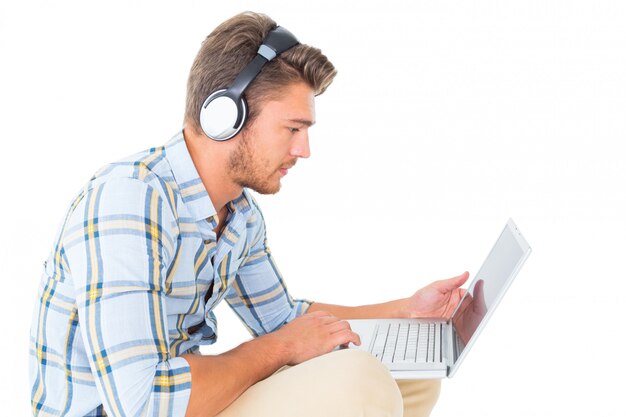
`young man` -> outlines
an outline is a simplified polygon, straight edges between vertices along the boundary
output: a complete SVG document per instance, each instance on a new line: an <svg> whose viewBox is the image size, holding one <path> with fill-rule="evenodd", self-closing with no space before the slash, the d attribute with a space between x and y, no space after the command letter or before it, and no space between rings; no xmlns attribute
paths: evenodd
<svg viewBox="0 0 626 417"><path fill-rule="evenodd" d="M388 371L372 356L356 350L334 350L338 347L361 342L344 319L372 317L448 317L459 301L467 274L428 285L408 298L375 305L348 307L291 299L267 245L262 214L247 189L266 194L279 192L281 179L299 158L309 158L308 128L315 123L314 97L329 87L336 69L319 50L299 43L266 16L246 12L221 24L204 42L190 72L184 129L166 144L109 165L97 172L70 206L45 267L31 332L32 409L35 415L108 416L160 415L183 416L366 416L428 415L439 393L439 381L393 381ZM222 355L200 356L199 346L214 343L217 337L214 307L225 299L255 338Z"/></svg>

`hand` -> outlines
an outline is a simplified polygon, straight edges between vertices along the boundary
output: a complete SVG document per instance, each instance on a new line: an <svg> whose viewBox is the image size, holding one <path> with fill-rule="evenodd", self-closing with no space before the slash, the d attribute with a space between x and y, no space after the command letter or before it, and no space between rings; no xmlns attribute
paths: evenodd
<svg viewBox="0 0 626 417"><path fill-rule="evenodd" d="M456 277L445 280L436 281L425 287L419 290L411 297L407 300L407 311L406 316L414 318L440 318L449 319L453 312L465 293L465 289L458 288L465 283L469 276L469 272L466 272Z"/></svg>
<svg viewBox="0 0 626 417"><path fill-rule="evenodd" d="M324 311L317 311L299 316L272 334L281 338L288 351L289 365L294 365L332 351L339 345L347 347L350 342L360 346L361 342L359 335L353 332L348 322L340 319Z"/></svg>

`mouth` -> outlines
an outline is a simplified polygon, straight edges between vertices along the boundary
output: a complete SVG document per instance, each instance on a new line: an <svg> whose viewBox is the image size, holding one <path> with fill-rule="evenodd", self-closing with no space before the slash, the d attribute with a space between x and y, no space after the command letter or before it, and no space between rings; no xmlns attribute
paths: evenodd
<svg viewBox="0 0 626 417"><path fill-rule="evenodd" d="M295 164L295 162L293 163L280 168L279 171L281 175L281 177L285 176L288 172L288 170L292 168Z"/></svg>

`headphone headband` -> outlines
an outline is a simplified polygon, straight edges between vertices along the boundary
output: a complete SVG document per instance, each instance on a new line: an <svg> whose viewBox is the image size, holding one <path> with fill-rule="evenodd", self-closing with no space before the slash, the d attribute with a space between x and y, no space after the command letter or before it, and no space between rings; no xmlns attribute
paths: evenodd
<svg viewBox="0 0 626 417"><path fill-rule="evenodd" d="M256 77L261 70L263 66L285 51L300 43L289 31L279 26L270 31L260 46L255 57L240 73L234 80L232 85L227 89L229 97L236 101L240 99L249 85Z"/></svg>

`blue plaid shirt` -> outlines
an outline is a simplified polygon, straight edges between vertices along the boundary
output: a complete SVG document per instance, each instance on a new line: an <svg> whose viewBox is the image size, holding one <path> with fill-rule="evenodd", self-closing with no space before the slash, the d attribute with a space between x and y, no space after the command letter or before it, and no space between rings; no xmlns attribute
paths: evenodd
<svg viewBox="0 0 626 417"><path fill-rule="evenodd" d="M291 299L267 245L265 227L260 210L247 190L228 204L229 216L218 242L213 229L218 225L216 212L193 164L181 132L164 146L147 150L124 160L106 166L96 173L73 201L58 233L44 269L31 329L30 362L32 408L35 415L74 416L184 416L191 388L190 368L182 353L197 353L200 345L213 344L218 336L216 318L212 310L224 298L254 336L272 332L307 310L311 302Z"/></svg>

